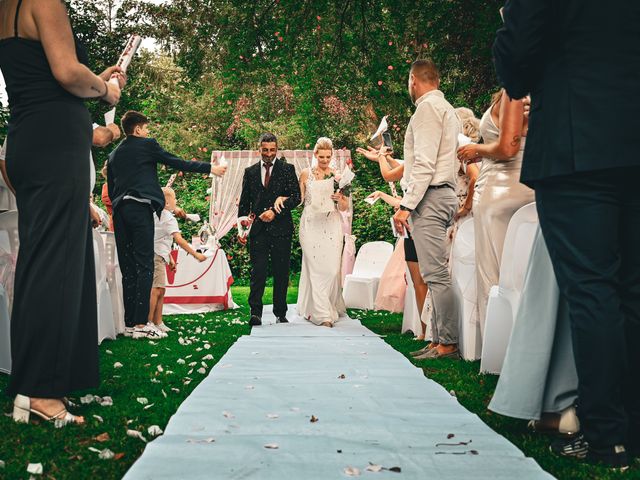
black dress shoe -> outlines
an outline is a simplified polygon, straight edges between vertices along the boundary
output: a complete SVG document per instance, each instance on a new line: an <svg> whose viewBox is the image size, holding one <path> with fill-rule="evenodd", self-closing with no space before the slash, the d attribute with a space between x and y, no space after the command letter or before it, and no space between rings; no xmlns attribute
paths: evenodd
<svg viewBox="0 0 640 480"><path fill-rule="evenodd" d="M280 317L277 317L277 323L289 323L288 319L284 316Z"/></svg>
<svg viewBox="0 0 640 480"><path fill-rule="evenodd" d="M262 325L262 322L260 317L256 315L251 315L249 322L249 325L252 326L258 326Z"/></svg>
<svg viewBox="0 0 640 480"><path fill-rule="evenodd" d="M626 471L629 467L629 458L624 446L618 445L608 447L600 448L591 447L581 434L571 439L561 439L551 444L551 451L557 455L565 457L574 458L587 463L601 466L618 471Z"/></svg>

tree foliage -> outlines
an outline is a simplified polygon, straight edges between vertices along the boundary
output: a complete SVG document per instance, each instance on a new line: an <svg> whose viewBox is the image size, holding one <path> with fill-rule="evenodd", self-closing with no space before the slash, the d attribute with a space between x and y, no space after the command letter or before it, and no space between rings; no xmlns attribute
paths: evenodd
<svg viewBox="0 0 640 480"><path fill-rule="evenodd" d="M480 114L496 85L489 49L499 22L500 0L340 0L175 0L159 4L138 0L73 0L69 6L75 33L88 47L95 72L115 62L130 33L135 32L157 39L158 51L140 54L129 70L129 82L118 111L138 109L153 119L152 132L167 149L187 159L207 160L211 149L252 149L260 132L272 131L279 136L281 148L309 148L320 135L332 137L336 146L352 149L364 144L382 115L389 115L397 157L401 156L403 135L412 111L406 85L411 61L429 55L441 68L443 92L454 106L468 106ZM360 201L374 189L386 189L375 164L354 157L358 177L354 190L355 207L354 230L359 242L390 238L388 218L392 210L377 204L373 209ZM208 216L207 179L187 174L178 178L175 185L180 203L190 211ZM241 276L247 273L246 251L241 251L230 237L222 241L231 258L232 270ZM107 107L92 101L89 108L98 124ZM103 164L109 149L93 152L99 168ZM182 227L187 236L196 232L198 227L187 224ZM299 249L293 255L294 270L299 264ZM161 179L166 181L170 173L161 171ZM5 124L0 110L0 126Z"/></svg>

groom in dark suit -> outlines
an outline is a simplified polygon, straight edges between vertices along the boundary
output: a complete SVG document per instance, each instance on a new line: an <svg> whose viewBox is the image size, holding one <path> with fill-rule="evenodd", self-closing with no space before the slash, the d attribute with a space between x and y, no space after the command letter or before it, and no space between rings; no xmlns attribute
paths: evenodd
<svg viewBox="0 0 640 480"><path fill-rule="evenodd" d="M249 303L251 311L250 325L257 326L262 324L262 297L264 293L268 267L270 259L274 281L273 292L273 311L278 323L286 323L287 302L286 297L289 280L289 273L293 226L291 211L300 204L301 196L299 185L294 166L287 164L284 159L276 159L278 148L276 136L270 133L264 133L259 140L259 150L261 161L247 168L244 173L241 197L239 203L239 217L255 215L249 236L250 246L251 273ZM288 197L281 212L277 214L273 204L278 197Z"/></svg>
<svg viewBox="0 0 640 480"><path fill-rule="evenodd" d="M569 304L574 352L578 377L578 411L582 435L551 447L557 454L574 457L620 469L628 467L630 457L640 457L640 385L637 374L640 363L640 197L637 192L640 175L640 155L638 151L638 113L640 109L640 1L614 0L605 3L597 0L509 0L504 9L504 27L499 32L493 49L498 76L511 97L518 99L531 94L530 122L521 180L535 189L540 223L561 291Z"/></svg>

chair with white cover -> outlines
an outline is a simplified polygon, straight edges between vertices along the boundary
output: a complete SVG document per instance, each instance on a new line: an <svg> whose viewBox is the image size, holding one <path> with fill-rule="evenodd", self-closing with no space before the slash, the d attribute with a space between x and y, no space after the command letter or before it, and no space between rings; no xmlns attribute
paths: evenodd
<svg viewBox="0 0 640 480"><path fill-rule="evenodd" d="M18 228L18 213L15 211L11 211L0 214L0 372L10 373L11 369L10 324L10 317L13 294L13 289L15 274L15 264L19 247Z"/></svg>
<svg viewBox="0 0 640 480"><path fill-rule="evenodd" d="M380 279L385 268L393 252L393 245L387 242L381 241L365 243L358 252L353 269L353 273L346 276L343 294L347 308L368 309L374 309L376 296Z"/></svg>
<svg viewBox="0 0 640 480"><path fill-rule="evenodd" d="M470 217L461 222L458 228L451 251L450 259L452 283L458 291L461 315L459 329L459 349L463 359L473 361L481 358L481 334L478 319L476 285L474 219Z"/></svg>
<svg viewBox="0 0 640 480"><path fill-rule="evenodd" d="M122 277L118 259L114 233L112 232L100 232L103 238L104 242L106 258L106 278L111 297L112 308L116 334L123 334L125 330L124 313L124 307L122 291Z"/></svg>
<svg viewBox="0 0 640 480"><path fill-rule="evenodd" d="M500 268L499 285L493 286L490 291L487 308L484 332L481 365L481 372L486 373L497 374L501 372L515 317L520 301L527 268L532 250L538 223L538 217L535 203L531 203L519 209L510 220L505 239Z"/></svg>
<svg viewBox="0 0 640 480"><path fill-rule="evenodd" d="M116 332L111 299L111 295L107 281L105 247L101 234L95 230L92 230L93 234L93 240L96 276L96 291L97 303L98 325L98 344L102 343L105 338L116 339Z"/></svg>

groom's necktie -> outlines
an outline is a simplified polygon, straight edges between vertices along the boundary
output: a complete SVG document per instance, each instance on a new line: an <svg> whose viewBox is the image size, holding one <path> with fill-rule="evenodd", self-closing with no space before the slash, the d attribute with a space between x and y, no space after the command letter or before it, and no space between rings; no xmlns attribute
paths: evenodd
<svg viewBox="0 0 640 480"><path fill-rule="evenodd" d="M264 187L267 189L270 181L270 172L272 165L274 164L265 162L264 164L264 168L266 169L264 181Z"/></svg>

